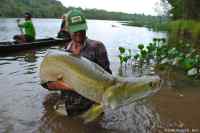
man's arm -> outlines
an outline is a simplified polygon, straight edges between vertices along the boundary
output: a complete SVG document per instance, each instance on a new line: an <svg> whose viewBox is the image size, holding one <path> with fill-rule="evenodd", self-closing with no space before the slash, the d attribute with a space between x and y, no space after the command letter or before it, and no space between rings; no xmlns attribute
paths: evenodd
<svg viewBox="0 0 200 133"><path fill-rule="evenodd" d="M24 23L18 23L18 27L23 28L24 28L26 24L25 25L25 21Z"/></svg>

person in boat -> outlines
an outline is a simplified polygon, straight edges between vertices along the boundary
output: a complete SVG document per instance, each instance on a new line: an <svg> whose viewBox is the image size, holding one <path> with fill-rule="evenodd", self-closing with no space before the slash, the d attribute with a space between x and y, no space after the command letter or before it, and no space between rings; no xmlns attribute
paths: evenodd
<svg viewBox="0 0 200 133"><path fill-rule="evenodd" d="M67 20L67 14L65 14L60 18L62 18L62 22L60 27L60 31L59 31L57 36L58 38L62 38L66 39L66 42L70 42L71 40L70 34L68 30L68 24L66 18Z"/></svg>
<svg viewBox="0 0 200 133"><path fill-rule="evenodd" d="M13 38L16 42L21 43L27 42L31 42L35 40L36 32L35 33L35 28L31 20L32 16L31 14L27 12L26 14L25 12L24 19L25 17L25 21L24 23L20 23L18 20L18 27L25 31L24 35L22 31L22 34L20 35L15 35Z"/></svg>
<svg viewBox="0 0 200 133"><path fill-rule="evenodd" d="M76 55L80 55L83 56L99 65L103 68L108 72L112 74L112 72L110 68L110 63L108 58L106 49L103 43L99 41L89 39L86 35L87 26L86 19L82 12L76 9L73 9L68 12L68 19L67 19L69 31L71 36L72 41L68 43L66 47L66 51L70 52ZM77 93L72 90L74 89L69 86L66 89L66 84L63 88L62 84L54 83L53 82L47 84L48 89L62 89L62 95L64 95L65 99L65 107L68 114L69 115L75 115L79 114L88 109L94 104L94 102L89 100L90 99L85 98Z"/></svg>

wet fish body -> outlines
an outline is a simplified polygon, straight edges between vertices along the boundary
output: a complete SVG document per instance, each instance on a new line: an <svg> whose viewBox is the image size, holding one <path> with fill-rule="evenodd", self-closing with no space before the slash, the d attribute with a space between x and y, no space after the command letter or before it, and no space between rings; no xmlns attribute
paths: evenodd
<svg viewBox="0 0 200 133"><path fill-rule="evenodd" d="M102 105L106 105L114 108L119 106L128 101L137 100L156 92L160 86L160 81L159 77L155 76L146 76L135 78L128 78L116 77L110 74L98 65L94 63L83 57L74 56L73 54L65 52L57 51L51 51L46 55L41 64L40 69L40 74L41 84L46 83L50 81L53 82L61 81L69 85L78 93L85 97Z"/></svg>

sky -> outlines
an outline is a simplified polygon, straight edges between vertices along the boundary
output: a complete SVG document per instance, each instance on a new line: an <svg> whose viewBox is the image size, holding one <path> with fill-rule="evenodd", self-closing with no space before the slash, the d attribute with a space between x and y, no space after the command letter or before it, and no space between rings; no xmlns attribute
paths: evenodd
<svg viewBox="0 0 200 133"><path fill-rule="evenodd" d="M74 7L82 7L83 9L87 8L92 9L90 8L103 9L109 11L118 11L128 13L137 13L141 14L143 13L146 15L157 15L157 13L155 11L155 5L161 0L58 0L62 2L65 7L73 6Z"/></svg>

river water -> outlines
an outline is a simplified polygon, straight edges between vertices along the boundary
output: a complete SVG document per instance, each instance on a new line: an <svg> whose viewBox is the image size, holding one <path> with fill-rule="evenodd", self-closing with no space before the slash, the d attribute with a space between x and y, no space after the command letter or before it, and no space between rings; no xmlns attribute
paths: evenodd
<svg viewBox="0 0 200 133"><path fill-rule="evenodd" d="M46 48L35 51L33 50L11 54L7 56L0 57L0 133L81 133L137 133L156 132L191 131L200 132L200 106L199 108L200 96L199 89L195 89L195 87L190 87L183 89L164 86L156 95L145 100L130 104L116 110L107 110L101 120L90 124L84 124L79 118L71 118L57 114L52 108L52 107L57 96L56 93L49 92L40 86L39 75L39 66L44 56L49 49L62 49L62 47L53 46L55 47ZM131 48L133 52L137 52L137 44L144 43L149 43L155 37L166 37L165 33L160 33L151 31L145 28L132 27L124 26L117 22L113 21L89 20L87 35L90 38L102 41L106 46L111 64L111 68L114 75L118 75L119 73L118 47L121 46ZM37 33L37 38L55 37L59 29L61 22L59 19L33 19ZM16 24L16 19L0 19L0 41L11 41L13 35L21 33L20 32Z"/></svg>

